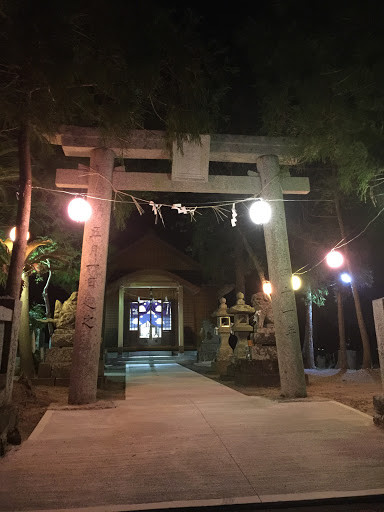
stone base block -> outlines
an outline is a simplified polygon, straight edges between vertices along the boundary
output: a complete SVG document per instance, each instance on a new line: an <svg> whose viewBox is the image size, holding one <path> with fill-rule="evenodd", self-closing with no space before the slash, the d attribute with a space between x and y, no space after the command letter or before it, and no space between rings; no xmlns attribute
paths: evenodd
<svg viewBox="0 0 384 512"><path fill-rule="evenodd" d="M384 394L380 395L378 395L373 397L373 402L375 413L373 419L374 424L379 427L384 429Z"/></svg>
<svg viewBox="0 0 384 512"><path fill-rule="evenodd" d="M384 394L380 394L382 395L377 395L373 397L373 402L375 413L377 413L379 415L384 415Z"/></svg>
<svg viewBox="0 0 384 512"><path fill-rule="evenodd" d="M52 377L57 378L65 379L69 379L70 375L71 368L71 364L66 364L52 369Z"/></svg>
<svg viewBox="0 0 384 512"><path fill-rule="evenodd" d="M268 361L277 361L277 349L275 345L266 346L258 344L250 347L251 359L261 361L265 360Z"/></svg>
<svg viewBox="0 0 384 512"><path fill-rule="evenodd" d="M50 378L51 376L52 369L50 364L48 363L39 363L38 372L38 378L41 379Z"/></svg>
<svg viewBox="0 0 384 512"><path fill-rule="evenodd" d="M265 387L276 386L280 386L280 379L277 361L265 360L239 360L235 362L234 375L235 384L239 385Z"/></svg>
<svg viewBox="0 0 384 512"><path fill-rule="evenodd" d="M73 347L53 347L47 350L46 355L46 360L45 362L51 366L52 370L51 376L59 378L69 378L72 359Z"/></svg>
<svg viewBox="0 0 384 512"><path fill-rule="evenodd" d="M56 378L55 381L55 386L65 387L69 387L70 379L68 378Z"/></svg>
<svg viewBox="0 0 384 512"><path fill-rule="evenodd" d="M13 406L9 405L5 405L0 408L0 457L4 456L7 444L20 444L21 440L19 432L17 427L18 423L18 413L17 409Z"/></svg>
<svg viewBox="0 0 384 512"><path fill-rule="evenodd" d="M211 368L214 372L219 374L221 378L227 374L227 371L228 367L231 363L231 361L216 361L211 364Z"/></svg>
<svg viewBox="0 0 384 512"><path fill-rule="evenodd" d="M199 351L199 361L204 362L214 361L216 359L219 349L219 344L217 343L202 343L202 344Z"/></svg>
<svg viewBox="0 0 384 512"><path fill-rule="evenodd" d="M220 373L220 379L223 380L227 381L229 380L233 380L235 375L235 366L233 362L230 362L226 367L226 371L222 373Z"/></svg>
<svg viewBox="0 0 384 512"><path fill-rule="evenodd" d="M256 332L255 332L253 336L254 342L255 344L268 345L276 345L276 342L275 331L274 327L265 327L261 328L258 328Z"/></svg>
<svg viewBox="0 0 384 512"><path fill-rule="evenodd" d="M60 348L63 347L73 347L74 337L74 330L73 330L56 329L51 339L51 346Z"/></svg>
<svg viewBox="0 0 384 512"><path fill-rule="evenodd" d="M45 378L41 378L37 377L39 378L35 378L31 381L33 385L39 385L54 386L55 384L55 378L53 377Z"/></svg>

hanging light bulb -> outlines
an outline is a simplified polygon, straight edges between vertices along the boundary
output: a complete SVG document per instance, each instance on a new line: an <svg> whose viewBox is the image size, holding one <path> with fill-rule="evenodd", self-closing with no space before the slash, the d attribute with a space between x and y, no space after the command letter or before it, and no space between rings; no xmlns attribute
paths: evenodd
<svg viewBox="0 0 384 512"><path fill-rule="evenodd" d="M263 285L263 292L268 295L271 295L272 291L272 287L270 282L269 281L265 281Z"/></svg>
<svg viewBox="0 0 384 512"><path fill-rule="evenodd" d="M326 258L326 262L330 268L338 268L342 266L344 262L344 257L341 252L334 250L333 250L327 254Z"/></svg>
<svg viewBox="0 0 384 512"><path fill-rule="evenodd" d="M77 222L86 222L91 217L92 213L92 207L83 197L77 197L71 201L68 206L68 214L71 219Z"/></svg>
<svg viewBox="0 0 384 512"><path fill-rule="evenodd" d="M351 283L352 282L352 278L350 274L346 272L343 272L340 276L341 281L347 284Z"/></svg>
<svg viewBox="0 0 384 512"><path fill-rule="evenodd" d="M260 199L255 201L251 206L249 210L251 220L256 224L264 224L268 223L272 215L272 211L270 205L265 200Z"/></svg>
<svg viewBox="0 0 384 512"><path fill-rule="evenodd" d="M296 291L300 289L302 284L301 278L300 277L296 275L292 275L292 280L291 278L292 286L293 290Z"/></svg>
<svg viewBox="0 0 384 512"><path fill-rule="evenodd" d="M16 239L16 227L13 227L10 232L9 237L13 243ZM27 238L26 236L27 241L28 241L30 237L30 233L28 231L27 233Z"/></svg>

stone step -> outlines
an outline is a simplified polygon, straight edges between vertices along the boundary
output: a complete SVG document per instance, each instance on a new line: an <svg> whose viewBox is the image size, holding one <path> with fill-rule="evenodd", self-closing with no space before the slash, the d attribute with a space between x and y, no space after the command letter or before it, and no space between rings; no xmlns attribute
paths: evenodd
<svg viewBox="0 0 384 512"><path fill-rule="evenodd" d="M174 363L192 361L196 361L196 354L191 355L179 354L181 355L167 356L160 355L150 356L134 356L113 358L107 360L105 364L106 367L113 366L123 366L127 364L131 365L154 364L170 364Z"/></svg>

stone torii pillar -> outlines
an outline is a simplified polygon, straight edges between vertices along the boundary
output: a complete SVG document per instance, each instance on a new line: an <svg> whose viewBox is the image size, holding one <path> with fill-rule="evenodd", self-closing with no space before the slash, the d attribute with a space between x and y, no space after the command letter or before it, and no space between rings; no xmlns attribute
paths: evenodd
<svg viewBox="0 0 384 512"><path fill-rule="evenodd" d="M280 170L278 157L274 155L265 155L257 158L257 168L260 175L262 187L262 197L266 200L277 200L270 203L272 210L272 217L270 222L264 225L264 230L269 274L272 287L272 304L276 334L276 342L282 394L291 397L306 397L306 391L305 376L301 352L300 340L295 297L291 281L292 273L282 189L280 179Z"/></svg>
<svg viewBox="0 0 384 512"><path fill-rule="evenodd" d="M109 149L97 148L90 151L90 172L88 186L88 200L92 207L92 216L85 224L84 229L82 254L75 329L74 346L70 380L69 396L68 403L73 404L84 404L96 401L96 395L98 371L98 363L100 352L107 256L108 250L112 189L111 185L115 154Z"/></svg>

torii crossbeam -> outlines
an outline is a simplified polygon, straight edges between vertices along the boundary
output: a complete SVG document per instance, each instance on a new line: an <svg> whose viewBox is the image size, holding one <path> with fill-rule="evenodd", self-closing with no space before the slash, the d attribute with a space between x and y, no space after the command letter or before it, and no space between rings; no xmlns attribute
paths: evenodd
<svg viewBox="0 0 384 512"><path fill-rule="evenodd" d="M91 219L85 225L84 232L71 380L69 398L70 403L88 403L96 400L96 389L98 361L101 336L104 294L111 205L112 190L185 192L245 195L260 194L266 200L283 199L283 193L296 194L306 194L310 191L308 178L295 178L281 172L279 163L292 163L292 144L286 139L231 135L202 135L199 143L185 142L180 149L175 142L170 152L164 132L135 130L125 139L103 137L96 128L65 127L50 142L61 145L66 156L90 157L90 167L81 165L79 169L57 169L56 186L64 188L87 189L93 212ZM301 352L295 299L291 284L291 266L287 235L284 205L282 201L275 201L271 204L273 221L264 226L269 275L274 291L272 302L275 321L276 339L282 394L291 397L306 397L305 380ZM114 168L114 158L139 159L172 159L172 174L126 172L122 167ZM250 176L217 176L209 174L209 161L257 164Z"/></svg>

